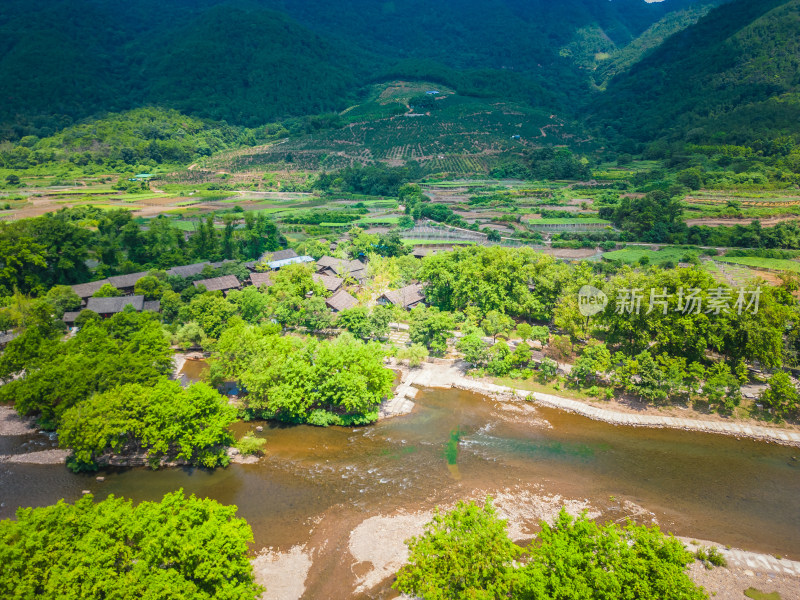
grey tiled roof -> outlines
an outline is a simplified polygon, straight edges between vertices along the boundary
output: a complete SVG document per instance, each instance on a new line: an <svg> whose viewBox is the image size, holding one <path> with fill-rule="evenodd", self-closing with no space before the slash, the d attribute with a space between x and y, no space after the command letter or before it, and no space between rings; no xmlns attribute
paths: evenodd
<svg viewBox="0 0 800 600"><path fill-rule="evenodd" d="M200 274L206 266L210 266L212 264L207 261L188 265L174 267L166 271L168 275L182 277L186 278Z"/></svg>
<svg viewBox="0 0 800 600"><path fill-rule="evenodd" d="M326 299L326 304L336 312L338 312L357 306L358 302L354 297L345 291L340 289L329 298Z"/></svg>
<svg viewBox="0 0 800 600"><path fill-rule="evenodd" d="M292 248L271 252L267 252L262 255L260 259L261 262L268 262L279 261L291 258L297 257L299 255Z"/></svg>
<svg viewBox="0 0 800 600"><path fill-rule="evenodd" d="M143 306L143 310L146 311L156 312L160 312L160 301L156 300L151 301L144 301Z"/></svg>
<svg viewBox="0 0 800 600"><path fill-rule="evenodd" d="M366 265L358 260L353 260L349 261L328 256L323 256L316 263L318 270L325 269L331 269L336 275L344 277L351 276L357 279L362 279L366 277Z"/></svg>
<svg viewBox="0 0 800 600"><path fill-rule="evenodd" d="M165 272L171 276L178 276L186 278L201 274L206 265L216 269L224 265L235 261L228 259L217 262L211 262L205 261L188 265L173 267Z"/></svg>
<svg viewBox="0 0 800 600"><path fill-rule="evenodd" d="M250 280L252 285L258 287L262 287L260 286L265 285L270 288L274 283L271 277L271 274L267 272L262 273L252 273L250 276Z"/></svg>
<svg viewBox="0 0 800 600"><path fill-rule="evenodd" d="M312 275L313 280L317 282L322 283L328 291L334 292L339 289L342 285L344 280L338 277L320 274L315 274Z"/></svg>
<svg viewBox="0 0 800 600"><path fill-rule="evenodd" d="M105 279L97 281L82 284L72 285L71 288L76 294L82 298L88 298L101 288L103 284L109 283L109 279Z"/></svg>
<svg viewBox="0 0 800 600"><path fill-rule="evenodd" d="M383 295L391 304L405 308L424 301L425 297L422 290L423 286L420 284L413 284L403 288L386 292Z"/></svg>
<svg viewBox="0 0 800 600"><path fill-rule="evenodd" d="M147 272L134 273L109 277L108 282L115 287L119 289L123 288L134 287L137 281L148 274Z"/></svg>
<svg viewBox="0 0 800 600"><path fill-rule="evenodd" d="M124 297L100 298L89 298L87 304L87 309L99 314L113 314L121 312L127 305L131 305L135 310L140 311L143 309L144 301L144 296L122 296Z"/></svg>
<svg viewBox="0 0 800 600"><path fill-rule="evenodd" d="M211 266L216 269L221 267L225 265L226 264L235 262L237 262L231 259L226 259L226 260L215 262L210 263Z"/></svg>
<svg viewBox="0 0 800 600"><path fill-rule="evenodd" d="M232 275L223 276L215 278L200 280L194 282L195 288L204 285L207 291L222 291L232 289L237 289L241 287L240 283L236 277Z"/></svg>

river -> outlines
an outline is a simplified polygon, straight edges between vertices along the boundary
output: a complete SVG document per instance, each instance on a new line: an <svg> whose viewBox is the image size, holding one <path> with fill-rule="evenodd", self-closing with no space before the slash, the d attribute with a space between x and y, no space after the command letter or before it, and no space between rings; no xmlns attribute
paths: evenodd
<svg viewBox="0 0 800 600"><path fill-rule="evenodd" d="M505 490L537 489L569 498L586 499L606 517L618 516L623 500L650 510L665 531L800 560L800 449L711 434L614 426L552 409L538 408L525 402L505 403L468 392L436 389L420 392L414 413L361 428L322 428L265 424L266 455L255 465L237 465L211 472L198 469L118 469L103 472L105 482L97 482L94 475L73 475L62 465L0 464L0 518L12 517L15 507L50 504L63 497L72 502L88 489L101 498L113 493L138 500L155 499L178 488L236 506L253 527L256 549L268 546L284 550L306 542L320 515L335 515L346 529L370 516L403 510L429 510L433 505ZM43 437L26 436L2 439L2 453L24 452L21 444ZM239 423L237 433L254 428L254 424Z"/></svg>

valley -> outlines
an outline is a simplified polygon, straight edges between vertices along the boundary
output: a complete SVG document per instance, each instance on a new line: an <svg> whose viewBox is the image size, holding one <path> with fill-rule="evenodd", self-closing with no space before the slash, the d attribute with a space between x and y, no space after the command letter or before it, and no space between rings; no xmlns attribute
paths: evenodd
<svg viewBox="0 0 800 600"><path fill-rule="evenodd" d="M793 600L800 585L800 526L796 509L800 421L800 0L514 0L411 2L288 0L135 0L121 5L95 0L8 0L0 10L0 553L0 597L24 600L145 597L201 600L490 599Z"/></svg>

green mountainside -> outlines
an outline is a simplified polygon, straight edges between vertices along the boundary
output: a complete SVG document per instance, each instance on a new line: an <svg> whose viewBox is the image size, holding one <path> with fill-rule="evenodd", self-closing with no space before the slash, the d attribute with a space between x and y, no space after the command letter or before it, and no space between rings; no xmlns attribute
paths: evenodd
<svg viewBox="0 0 800 600"><path fill-rule="evenodd" d="M659 138L682 139L697 143L743 143L759 137L771 138L797 134L800 109L800 0L737 0L712 11L695 25L671 37L629 71L611 82L605 94L599 97L593 113L603 124L625 137L643 141Z"/></svg>
<svg viewBox="0 0 800 600"><path fill-rule="evenodd" d="M546 0L457 0L439 3L414 0L405 3L356 0L332 3L315 0L140 0L118 4L101 0L7 0L0 9L0 139L17 139L31 133L43 137L77 120L102 113L155 105L249 127L291 117L345 109L367 96L369 84L400 78L427 80L454 87L459 93L519 100L531 105L572 111L590 88L590 81L578 61L560 52L584 29L623 48L670 12L692 4L691 0L669 0L651 5L640 0L566 0L557 4Z"/></svg>
<svg viewBox="0 0 800 600"><path fill-rule="evenodd" d="M694 24L712 9L729 0L706 0L694 4L683 10L679 10L669 13L624 47L612 46L605 52L601 51L601 46L582 46L587 52L584 56L588 66L595 69L596 73L593 78L596 85L603 89L616 75L626 72L649 52L661 45L666 39Z"/></svg>
<svg viewBox="0 0 800 600"><path fill-rule="evenodd" d="M443 3L352 0L333 4L315 0L185 0L112 3L101 0L43 0L32 6L24 0L7 0L0 12L0 140L18 141L27 136L46 138L73 124L142 107L158 107L218 123L214 128L273 126L209 147L214 150L275 140L284 129L297 134L296 118L329 114L299 128L305 133L329 132L315 137L315 149L300 144L280 149L300 157L310 150L336 163L336 145L348 141L347 158L408 160L423 157L504 152L515 134L535 145L595 140L616 147L629 141L678 140L701 144L742 144L794 134L800 111L800 0L667 0L658 4L634 0L567 0L558 4L542 0L455 0ZM409 100L384 102L376 100L375 89L399 81L423 82L453 92L427 119L411 122ZM567 138L543 135L554 121L575 123ZM519 125L506 118L510 110L523 116ZM580 130L585 118L592 135Z"/></svg>

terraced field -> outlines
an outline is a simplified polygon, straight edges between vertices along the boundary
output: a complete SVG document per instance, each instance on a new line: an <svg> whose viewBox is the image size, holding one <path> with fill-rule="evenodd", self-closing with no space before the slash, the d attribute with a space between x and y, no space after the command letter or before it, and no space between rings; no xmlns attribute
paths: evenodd
<svg viewBox="0 0 800 600"><path fill-rule="evenodd" d="M400 112L397 108L403 102L403 94L391 96L390 102L382 104L378 100L346 110L342 116L348 122L344 127L270 145L227 153L208 161L205 167L234 173L274 167L307 170L332 169L375 161L380 161L393 166L401 166L412 160L418 162L430 173L448 173L465 176L486 174L502 152L517 153L544 143L542 128L547 127L547 144L558 144L577 134L566 123L550 114L510 103L489 103L484 100L448 94L438 97L433 110L423 113Z"/></svg>

